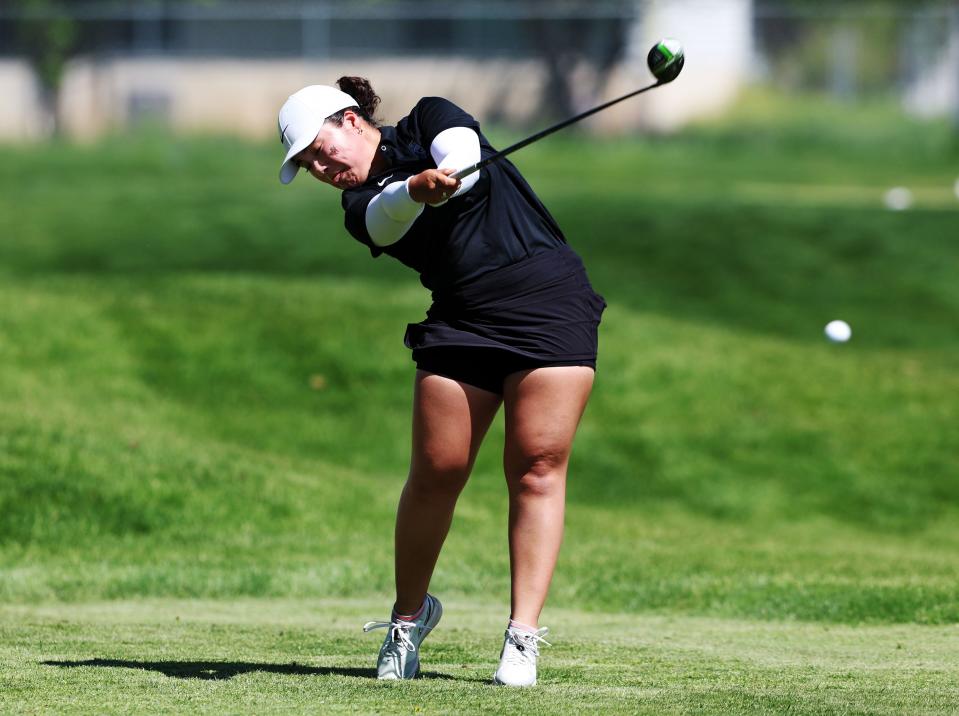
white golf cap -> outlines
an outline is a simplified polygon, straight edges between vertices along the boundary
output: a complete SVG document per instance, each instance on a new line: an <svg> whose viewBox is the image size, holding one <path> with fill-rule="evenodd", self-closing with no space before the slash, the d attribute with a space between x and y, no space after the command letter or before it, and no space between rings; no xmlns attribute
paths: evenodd
<svg viewBox="0 0 959 716"><path fill-rule="evenodd" d="M347 94L334 87L322 85L311 85L300 90L289 97L279 111L278 126L281 141L287 151L279 173L280 183L287 184L293 180L300 167L292 160L294 156L307 147L314 141L326 119L340 110L358 105L357 101Z"/></svg>

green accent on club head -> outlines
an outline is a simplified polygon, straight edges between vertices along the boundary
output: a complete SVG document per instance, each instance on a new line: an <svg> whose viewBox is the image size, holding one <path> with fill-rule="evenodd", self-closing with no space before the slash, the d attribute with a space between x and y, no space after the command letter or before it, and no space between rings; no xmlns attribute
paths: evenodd
<svg viewBox="0 0 959 716"><path fill-rule="evenodd" d="M652 74L662 83L672 82L680 73L684 64L684 52L682 46L674 40L664 39L656 44L650 51L647 57L647 65Z"/></svg>

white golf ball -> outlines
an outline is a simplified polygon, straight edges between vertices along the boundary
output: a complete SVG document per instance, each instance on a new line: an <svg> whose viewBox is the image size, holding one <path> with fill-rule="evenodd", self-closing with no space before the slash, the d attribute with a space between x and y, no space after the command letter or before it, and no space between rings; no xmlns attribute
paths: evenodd
<svg viewBox="0 0 959 716"><path fill-rule="evenodd" d="M845 321L839 320L833 320L826 325L824 331L827 338L832 342L843 343L848 341L851 337L851 327Z"/></svg>
<svg viewBox="0 0 959 716"><path fill-rule="evenodd" d="M891 210L898 211L909 209L913 203L913 197L912 193L908 188L902 187L895 187L888 190L884 196L884 203L887 208Z"/></svg>

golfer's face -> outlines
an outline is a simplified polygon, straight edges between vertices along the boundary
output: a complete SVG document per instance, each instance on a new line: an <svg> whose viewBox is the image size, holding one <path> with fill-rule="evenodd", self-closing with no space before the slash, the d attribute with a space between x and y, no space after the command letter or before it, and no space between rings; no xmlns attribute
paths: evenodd
<svg viewBox="0 0 959 716"><path fill-rule="evenodd" d="M317 179L341 190L362 184L367 179L369 171L369 159L364 141L354 126L345 120L343 125L339 127L329 122L325 123L312 144L295 156L297 163Z"/></svg>

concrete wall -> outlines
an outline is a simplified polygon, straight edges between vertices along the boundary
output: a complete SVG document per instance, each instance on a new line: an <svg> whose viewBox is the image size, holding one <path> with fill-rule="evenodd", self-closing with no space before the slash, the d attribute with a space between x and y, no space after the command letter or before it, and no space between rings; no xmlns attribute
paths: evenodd
<svg viewBox="0 0 959 716"><path fill-rule="evenodd" d="M0 140L18 142L38 139L48 134L49 129L47 116L41 110L40 99L34 77L27 63L14 60L0 61L0 119Z"/></svg>
<svg viewBox="0 0 959 716"><path fill-rule="evenodd" d="M544 68L537 62L494 61L482 63L462 59L370 60L350 63L322 62L179 59L154 59L76 60L69 65L61 91L62 128L70 138L89 139L149 117L179 130L225 133L257 138L275 134L276 113L287 96L306 84L330 83L343 74L367 76L383 100L379 115L389 124L403 115L424 95L443 95L467 108L483 122L516 122L536 126L546 123L538 114L545 77ZM591 128L603 133L623 133L649 126L672 129L699 115L718 111L733 98L742 78L712 74L704 83L702 57L694 52L680 81L640 100L626 102L591 119ZM9 62L0 68L0 96L13 99L0 108L0 139L29 139L44 136L40 107L28 69ZM588 67L578 68L576 82L593 87L606 80L604 96L591 96L590 101L604 101L652 82L643 59L639 66L622 65L607 78L600 78Z"/></svg>
<svg viewBox="0 0 959 716"><path fill-rule="evenodd" d="M160 59L119 59L107 62L75 61L68 69L61 95L65 131L72 137L87 139L147 117L167 123L176 130L227 133L256 138L273 137L276 132L276 113L286 97L306 84L331 83L344 74L367 76L383 100L379 114L389 124L407 112L424 94L440 94L461 103L480 117L526 121L535 110L538 93L543 81L541 68L535 63L495 62L481 64L460 60L367 60L347 64L334 62Z"/></svg>

